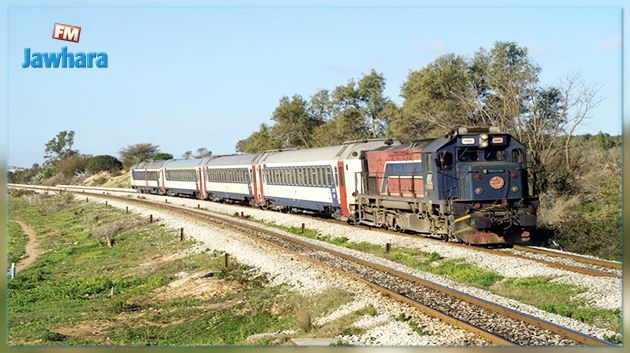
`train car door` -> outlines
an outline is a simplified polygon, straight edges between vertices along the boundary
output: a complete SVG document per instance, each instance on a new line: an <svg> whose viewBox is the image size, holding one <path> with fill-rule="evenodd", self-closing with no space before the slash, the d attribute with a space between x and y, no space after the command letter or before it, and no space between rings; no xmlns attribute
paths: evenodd
<svg viewBox="0 0 630 353"><path fill-rule="evenodd" d="M165 168L160 168L158 171L159 176L158 177L158 188L161 189L162 193L165 194L166 192L166 179L165 175L166 171ZM162 181L161 186L159 180L161 179Z"/></svg>
<svg viewBox="0 0 630 353"><path fill-rule="evenodd" d="M440 192L444 199L450 199L457 196L458 194L457 190L458 186L454 160L455 160L454 149L451 148L442 150L437 153L436 162L438 168L437 175L439 175L440 181Z"/></svg>
<svg viewBox="0 0 630 353"><path fill-rule="evenodd" d="M256 165L252 165L250 171L251 178L250 179L253 190L252 195L253 193L254 204L257 205L259 204L258 189L258 181L256 169Z"/></svg>
<svg viewBox="0 0 630 353"><path fill-rule="evenodd" d="M204 173L204 168L202 167L198 167L196 171L197 171L197 180L198 196L200 199L204 199L207 197Z"/></svg>
<svg viewBox="0 0 630 353"><path fill-rule="evenodd" d="M263 172L263 168L262 164L257 166L257 170L258 176L257 174L259 196L258 194L258 196L260 204L263 205L265 204L264 187L263 188L264 181Z"/></svg>
<svg viewBox="0 0 630 353"><path fill-rule="evenodd" d="M338 161L337 166L339 190L339 194L341 206L342 214L343 216L348 217L350 214L348 207L346 189L346 184L344 166L344 161Z"/></svg>

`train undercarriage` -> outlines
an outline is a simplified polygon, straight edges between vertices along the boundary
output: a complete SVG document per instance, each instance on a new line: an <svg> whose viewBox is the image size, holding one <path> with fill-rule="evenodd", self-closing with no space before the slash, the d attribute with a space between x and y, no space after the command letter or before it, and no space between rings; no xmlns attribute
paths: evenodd
<svg viewBox="0 0 630 353"><path fill-rule="evenodd" d="M409 198L375 195L358 195L356 208L350 221L357 223L399 231L410 231L441 239L472 244L488 244L519 243L528 241L532 232L536 225L536 216L537 200L533 198L518 200L502 200L484 203L480 202L442 201L435 203Z"/></svg>

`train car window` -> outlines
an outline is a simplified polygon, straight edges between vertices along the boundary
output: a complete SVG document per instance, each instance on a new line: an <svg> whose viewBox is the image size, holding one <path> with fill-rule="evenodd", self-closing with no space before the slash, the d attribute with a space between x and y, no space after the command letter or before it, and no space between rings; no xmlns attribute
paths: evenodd
<svg viewBox="0 0 630 353"><path fill-rule="evenodd" d="M297 184L301 186L304 185L304 175L303 168L299 167L297 173Z"/></svg>
<svg viewBox="0 0 630 353"><path fill-rule="evenodd" d="M307 186L311 185L310 184L310 172L308 167L305 167L304 170L304 184Z"/></svg>
<svg viewBox="0 0 630 353"><path fill-rule="evenodd" d="M436 160L436 161L438 165L441 170L450 170L452 167L453 162L453 158L452 153L448 152L444 151L446 152L441 152Z"/></svg>
<svg viewBox="0 0 630 353"><path fill-rule="evenodd" d="M430 153L425 154L426 157L424 162L425 164L425 170L430 173L431 173L433 169L432 166L433 165L432 160L432 154Z"/></svg>
<svg viewBox="0 0 630 353"><path fill-rule="evenodd" d="M306 168L307 180L307 185L312 186L315 184L315 180L313 180L313 178L312 167L308 167Z"/></svg>
<svg viewBox="0 0 630 353"><path fill-rule="evenodd" d="M290 173L290 185L295 185L296 183L296 170L295 168L291 168L289 169Z"/></svg>
<svg viewBox="0 0 630 353"><path fill-rule="evenodd" d="M279 170L280 182L282 185L286 185L287 184L285 176L285 168L282 168Z"/></svg>
<svg viewBox="0 0 630 353"><path fill-rule="evenodd" d="M313 168L314 167L308 167L309 181L309 185L312 186L316 185L316 180L314 179Z"/></svg>
<svg viewBox="0 0 630 353"><path fill-rule="evenodd" d="M313 167L312 169L312 173L315 187L316 186L321 186L321 181L319 175L319 173L320 167Z"/></svg>
<svg viewBox="0 0 630 353"><path fill-rule="evenodd" d="M327 186L331 186L333 185L332 180L332 175L330 167L326 167L325 172L325 179Z"/></svg>
<svg viewBox="0 0 630 353"><path fill-rule="evenodd" d="M322 171L322 167L316 167L317 179L317 185L321 187L322 185L323 187L323 180Z"/></svg>
<svg viewBox="0 0 630 353"><path fill-rule="evenodd" d="M475 149L465 148L461 148L457 150L458 161L466 162L479 161L479 150Z"/></svg>

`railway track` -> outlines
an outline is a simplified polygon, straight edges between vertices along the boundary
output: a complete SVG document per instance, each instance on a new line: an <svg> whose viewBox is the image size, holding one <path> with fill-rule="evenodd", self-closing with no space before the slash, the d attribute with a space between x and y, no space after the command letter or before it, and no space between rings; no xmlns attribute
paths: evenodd
<svg viewBox="0 0 630 353"><path fill-rule="evenodd" d="M528 246L514 245L512 248L516 250L526 252L548 256L563 259L568 259L579 263L596 266L609 269L616 270L622 270L622 264L617 262L610 261L578 255L574 254L564 253L539 247Z"/></svg>
<svg viewBox="0 0 630 353"><path fill-rule="evenodd" d="M336 271L364 283L396 300L403 302L429 315L476 334L493 344L500 345L573 345L610 346L612 343L555 324L437 284L390 268L361 259L344 252L339 252L331 247L302 239L237 218L215 214L205 211L127 196L116 196L105 193L101 197L163 210L215 226L226 227L243 234L260 243L277 247L303 259ZM63 190L59 188L49 188L45 190ZM67 191L80 195L81 191Z"/></svg>
<svg viewBox="0 0 630 353"><path fill-rule="evenodd" d="M576 273L598 277L621 278L621 264L619 263L572 254L564 253L537 247L517 245L512 245L511 248L498 249L486 247L472 246L461 243L449 242L449 246L461 247L500 256L507 257L519 258L540 263L550 267ZM110 188L100 187L87 187L68 185L56 186L68 190L80 190L83 192L90 190L98 191L105 194L109 192L135 194L137 192L133 189ZM417 238L417 235L410 234L383 229L364 226L368 229L376 230L395 235L413 238ZM336 224L347 224L344 222L331 219L317 218L321 221ZM430 241L443 242L442 240L426 237L422 238ZM39 186L28 186L34 188L46 188ZM543 256L548 258L541 258Z"/></svg>

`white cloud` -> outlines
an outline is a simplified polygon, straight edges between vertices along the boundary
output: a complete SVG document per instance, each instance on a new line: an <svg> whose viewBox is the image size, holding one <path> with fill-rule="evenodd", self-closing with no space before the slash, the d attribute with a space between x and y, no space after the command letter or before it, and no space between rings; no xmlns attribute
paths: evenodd
<svg viewBox="0 0 630 353"><path fill-rule="evenodd" d="M616 34L614 35L610 35L603 38L595 42L594 46L596 49L605 50L616 50L621 48L621 39L620 35Z"/></svg>

